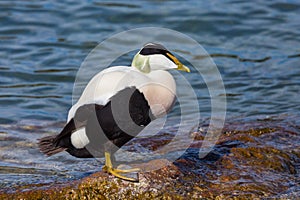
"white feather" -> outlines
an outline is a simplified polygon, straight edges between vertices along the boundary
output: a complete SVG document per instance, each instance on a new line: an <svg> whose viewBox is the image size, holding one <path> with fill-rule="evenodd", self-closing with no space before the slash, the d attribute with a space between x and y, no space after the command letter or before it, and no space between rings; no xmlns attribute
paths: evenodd
<svg viewBox="0 0 300 200"><path fill-rule="evenodd" d="M164 70L171 69L176 69L178 66L171 61L170 59L166 59L166 57L164 55L160 54L153 54L155 55L151 55L149 59L149 65L151 66L151 70L159 70L166 69Z"/></svg>
<svg viewBox="0 0 300 200"><path fill-rule="evenodd" d="M119 66L111 67L102 71L93 77L86 87L77 103L73 105L69 112L68 117L68 121L73 118L77 109L81 106L85 104L94 103L104 105L108 102L110 97L111 97L119 91L127 87L135 86L144 94L151 108L153 107L152 113L156 116L160 116L170 109L175 98L176 93L176 89L175 80L169 72L162 70L155 70L148 73L142 73L133 67Z"/></svg>
<svg viewBox="0 0 300 200"><path fill-rule="evenodd" d="M79 149L83 148L87 145L88 145L90 141L89 140L86 134L85 129L86 128L82 128L78 130L73 133L72 132L71 138L71 142L74 147Z"/></svg>

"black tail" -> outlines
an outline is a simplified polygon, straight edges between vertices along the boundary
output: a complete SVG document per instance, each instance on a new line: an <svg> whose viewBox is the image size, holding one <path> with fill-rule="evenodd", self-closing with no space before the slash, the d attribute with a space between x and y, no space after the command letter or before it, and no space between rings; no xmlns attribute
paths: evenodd
<svg viewBox="0 0 300 200"><path fill-rule="evenodd" d="M56 137L58 136L54 135L56 136L49 136L39 139L39 140L38 144L41 152L48 156L50 156L56 154L65 150L66 150L66 148L58 146L57 147Z"/></svg>

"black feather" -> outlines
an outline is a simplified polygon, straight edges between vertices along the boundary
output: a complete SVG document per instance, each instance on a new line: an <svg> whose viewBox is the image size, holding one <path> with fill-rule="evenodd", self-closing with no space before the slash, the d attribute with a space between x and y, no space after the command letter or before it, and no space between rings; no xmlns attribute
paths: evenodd
<svg viewBox="0 0 300 200"><path fill-rule="evenodd" d="M130 87L122 90L115 94L106 105L88 104L82 106L78 108L73 118L68 122L59 135L46 137L39 140L40 151L49 156L65 150L72 155L76 157L93 157L96 152L98 156L103 153L104 149L109 146L106 150L113 153L118 149L116 149L106 144L112 143L118 147L121 147L138 134L144 127L150 123L153 116L147 101L142 93L134 87ZM71 142L71 133L85 126L85 130L90 142L85 148L78 149L73 146Z"/></svg>
<svg viewBox="0 0 300 200"><path fill-rule="evenodd" d="M159 54L163 55L175 64L176 64L174 60L170 57L171 56L169 55L174 56L171 52L166 49L163 45L154 43L151 43L147 44L143 47L139 53L139 54L144 55L152 55Z"/></svg>
<svg viewBox="0 0 300 200"><path fill-rule="evenodd" d="M50 156L56 154L65 150L67 149L59 146L56 146L55 142L56 138L56 136L48 136L40 139L39 140L38 144L41 152L48 156Z"/></svg>

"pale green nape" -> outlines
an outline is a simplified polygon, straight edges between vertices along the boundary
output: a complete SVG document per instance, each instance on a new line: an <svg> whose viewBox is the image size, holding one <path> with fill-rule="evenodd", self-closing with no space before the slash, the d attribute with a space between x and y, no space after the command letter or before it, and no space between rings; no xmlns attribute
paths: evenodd
<svg viewBox="0 0 300 200"><path fill-rule="evenodd" d="M144 73L149 73L151 70L149 62L149 56L140 55L138 52L134 57L132 62L132 66L136 68L140 71Z"/></svg>

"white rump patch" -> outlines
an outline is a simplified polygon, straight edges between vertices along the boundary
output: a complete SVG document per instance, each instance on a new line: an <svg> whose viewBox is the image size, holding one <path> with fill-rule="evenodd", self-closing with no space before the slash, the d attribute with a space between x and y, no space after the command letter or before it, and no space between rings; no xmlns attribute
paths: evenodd
<svg viewBox="0 0 300 200"><path fill-rule="evenodd" d="M78 149L84 148L87 144L89 144L90 141L89 140L86 134L85 128L83 128L78 130L73 133L72 132L71 138L71 142L74 147Z"/></svg>

